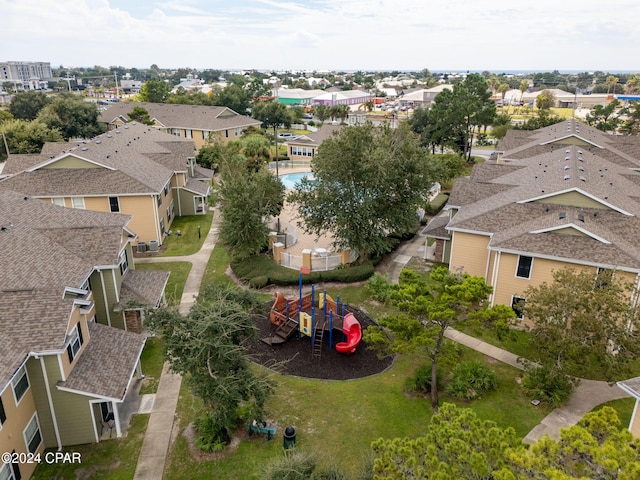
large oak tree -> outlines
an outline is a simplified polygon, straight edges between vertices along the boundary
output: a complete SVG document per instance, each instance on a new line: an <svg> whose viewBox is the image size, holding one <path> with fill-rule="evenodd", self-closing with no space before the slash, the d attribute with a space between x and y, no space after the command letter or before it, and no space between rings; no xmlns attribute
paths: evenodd
<svg viewBox="0 0 640 480"><path fill-rule="evenodd" d="M324 141L313 161L314 181L303 180L287 198L298 205L301 219L300 226L307 232L318 236L330 232L334 237L336 246L341 249L350 248L357 251L361 260L388 252L394 243L388 236L413 231L417 222L416 211L423 205L434 182L429 156L406 125L394 130L386 125L375 127L370 123L365 125L345 127L332 137Z"/></svg>

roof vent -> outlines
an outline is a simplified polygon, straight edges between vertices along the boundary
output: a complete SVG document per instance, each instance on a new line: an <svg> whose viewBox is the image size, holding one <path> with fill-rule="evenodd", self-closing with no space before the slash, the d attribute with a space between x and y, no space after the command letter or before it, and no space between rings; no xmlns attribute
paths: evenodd
<svg viewBox="0 0 640 480"><path fill-rule="evenodd" d="M564 212L560 212L559 215L559 219L565 219L566 217L566 213Z"/></svg>
<svg viewBox="0 0 640 480"><path fill-rule="evenodd" d="M98 140L94 143L98 144L101 144L101 140Z"/></svg>
<svg viewBox="0 0 640 480"><path fill-rule="evenodd" d="M569 170L570 168L570 166L569 165L565 165L564 168L564 170Z"/></svg>
<svg viewBox="0 0 640 480"><path fill-rule="evenodd" d="M112 138L114 137L110 134L107 134L107 138Z"/></svg>
<svg viewBox="0 0 640 480"><path fill-rule="evenodd" d="M570 150L568 149L564 152L568 154L570 153Z"/></svg>
<svg viewBox="0 0 640 480"><path fill-rule="evenodd" d="M81 151L87 151L88 149L88 147L83 147L82 146Z"/></svg>
<svg viewBox="0 0 640 480"><path fill-rule="evenodd" d="M586 182L586 178L584 176L580 176L579 178L582 182Z"/></svg>
<svg viewBox="0 0 640 480"><path fill-rule="evenodd" d="M580 213L577 217L578 220L584 223L585 219L583 215L581 214Z"/></svg>
<svg viewBox="0 0 640 480"><path fill-rule="evenodd" d="M1 226L0 228L0 232L1 231L5 232L8 231L8 227L4 226Z"/></svg>
<svg viewBox="0 0 640 480"><path fill-rule="evenodd" d="M566 156L564 160L566 161L570 160L570 157L568 156Z"/></svg>
<svg viewBox="0 0 640 480"><path fill-rule="evenodd" d="M565 175L564 178L565 181L569 180L571 178L570 175Z"/></svg>
<svg viewBox="0 0 640 480"><path fill-rule="evenodd" d="M583 152L580 150L578 152L579 155L582 155Z"/></svg>

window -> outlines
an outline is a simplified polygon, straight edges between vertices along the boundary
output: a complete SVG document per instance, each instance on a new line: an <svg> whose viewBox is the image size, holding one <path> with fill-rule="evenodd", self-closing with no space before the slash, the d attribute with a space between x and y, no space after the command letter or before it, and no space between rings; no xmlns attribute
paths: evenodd
<svg viewBox="0 0 640 480"><path fill-rule="evenodd" d="M165 225L164 218L160 219L160 224L161 234L164 235L165 233Z"/></svg>
<svg viewBox="0 0 640 480"><path fill-rule="evenodd" d="M127 253L123 251L120 255L119 262L119 266L122 277L126 272L128 268L128 262L126 254Z"/></svg>
<svg viewBox="0 0 640 480"><path fill-rule="evenodd" d="M0 429L1 431L2 425L6 420L6 415L1 397L0 400Z"/></svg>
<svg viewBox="0 0 640 480"><path fill-rule="evenodd" d="M174 129L176 128L172 129L172 133L174 136L178 136L179 137L181 133L180 129Z"/></svg>
<svg viewBox="0 0 640 480"><path fill-rule="evenodd" d="M515 313L518 320L522 320L524 317L524 309L526 300L524 297L516 296L512 297L511 307Z"/></svg>
<svg viewBox="0 0 640 480"><path fill-rule="evenodd" d="M533 258L528 256L524 256L520 255L519 257L517 269L516 276L520 278L525 278L529 279L531 275L532 262Z"/></svg>
<svg viewBox="0 0 640 480"><path fill-rule="evenodd" d="M162 198L160 194L158 194L156 200L157 198L157 205L159 208L162 202Z"/></svg>
<svg viewBox="0 0 640 480"><path fill-rule="evenodd" d="M37 418L37 414L34 415L29 423L23 433L25 441L27 448L30 453L35 453L40 445L42 441L42 439Z"/></svg>
<svg viewBox="0 0 640 480"><path fill-rule="evenodd" d="M170 208L171 216L174 216L175 212L174 205L174 200L172 199L170 203Z"/></svg>
<svg viewBox="0 0 640 480"><path fill-rule="evenodd" d="M17 480L21 478L19 470L18 464L4 463L0 465L0 480ZM11 453L15 453L15 449L14 451Z"/></svg>
<svg viewBox="0 0 640 480"><path fill-rule="evenodd" d="M25 366L23 365L17 372L14 377L12 381L12 385L16 402L17 405L28 389L29 387L29 382Z"/></svg>
<svg viewBox="0 0 640 480"><path fill-rule="evenodd" d="M225 130L225 137L228 138L229 136L229 130L227 130L229 129Z"/></svg>
<svg viewBox="0 0 640 480"><path fill-rule="evenodd" d="M120 212L119 201L118 197L109 197L109 203L110 211L113 212Z"/></svg>
<svg viewBox="0 0 640 480"><path fill-rule="evenodd" d="M193 138L192 135L192 130L188 129L186 131L185 129L185 134L187 139L191 139Z"/></svg>
<svg viewBox="0 0 640 480"><path fill-rule="evenodd" d="M168 183L164 186L163 190L165 198L168 194L169 187L169 183Z"/></svg>
<svg viewBox="0 0 640 480"><path fill-rule="evenodd" d="M54 205L56 205L64 207L65 205L64 198L62 197L53 197L51 200Z"/></svg>
<svg viewBox="0 0 640 480"><path fill-rule="evenodd" d="M85 205L84 198L82 197L72 197L72 207L76 209L85 209Z"/></svg>
<svg viewBox="0 0 640 480"><path fill-rule="evenodd" d="M291 155L294 156L302 156L313 157L313 148L309 147L305 147L293 146L291 148Z"/></svg>
<svg viewBox="0 0 640 480"><path fill-rule="evenodd" d="M202 139L205 140L207 139L207 135L205 131L202 131Z"/></svg>
<svg viewBox="0 0 640 480"><path fill-rule="evenodd" d="M240 127L236 127L234 130L234 136L241 136L242 132L242 128Z"/></svg>
<svg viewBox="0 0 640 480"><path fill-rule="evenodd" d="M68 358L70 363L74 360L79 352L83 342L82 330L79 322L75 327L71 334L71 339L69 344L67 347Z"/></svg>
<svg viewBox="0 0 640 480"><path fill-rule="evenodd" d="M614 270L599 267L597 268L596 283L596 288L600 288L602 289L607 287L611 282L613 278Z"/></svg>
<svg viewBox="0 0 640 480"><path fill-rule="evenodd" d="M170 221L171 219L171 207L167 207L166 212L167 216L167 220Z"/></svg>

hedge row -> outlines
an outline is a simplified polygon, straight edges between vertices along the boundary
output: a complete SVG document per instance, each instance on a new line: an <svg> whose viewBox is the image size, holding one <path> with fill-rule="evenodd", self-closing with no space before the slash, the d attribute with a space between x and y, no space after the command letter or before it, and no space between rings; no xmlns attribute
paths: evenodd
<svg viewBox="0 0 640 480"><path fill-rule="evenodd" d="M259 289L271 284L286 286L299 284L299 271L277 265L268 255L258 255L241 260L234 259L230 265L235 275L241 280L248 283L253 288ZM321 271L303 275L303 283L307 284L323 282L338 282L351 283L366 280L373 275L375 270L372 264L368 263L363 265L349 266L327 271Z"/></svg>

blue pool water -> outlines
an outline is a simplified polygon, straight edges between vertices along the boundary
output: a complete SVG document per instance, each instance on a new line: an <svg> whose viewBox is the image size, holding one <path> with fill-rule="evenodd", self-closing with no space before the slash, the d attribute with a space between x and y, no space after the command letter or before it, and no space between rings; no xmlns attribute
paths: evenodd
<svg viewBox="0 0 640 480"><path fill-rule="evenodd" d="M312 172L297 172L299 173L284 174L279 176L279 177L286 189L294 189L296 184L298 184L305 176L311 180L314 178Z"/></svg>

